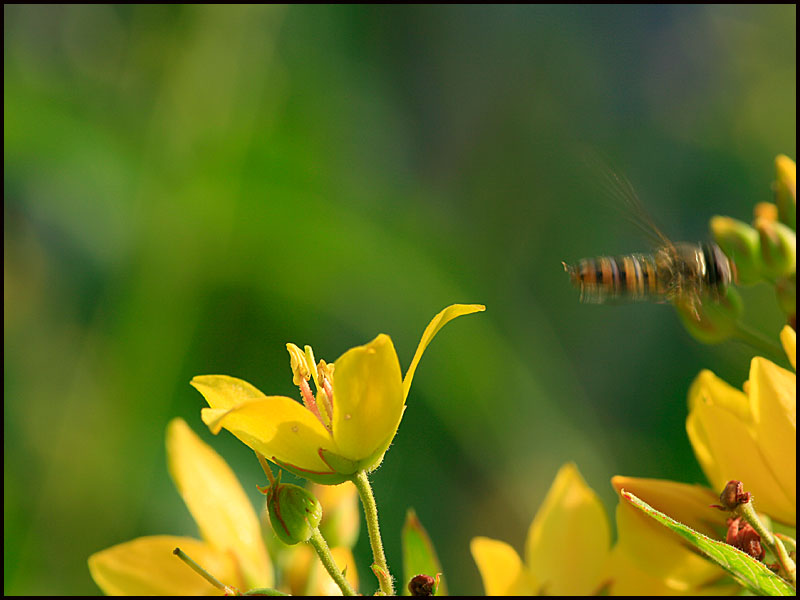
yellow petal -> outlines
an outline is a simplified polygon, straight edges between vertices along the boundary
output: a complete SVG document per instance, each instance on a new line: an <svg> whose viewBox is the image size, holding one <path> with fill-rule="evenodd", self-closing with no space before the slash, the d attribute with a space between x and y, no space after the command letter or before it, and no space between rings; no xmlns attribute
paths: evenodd
<svg viewBox="0 0 800 600"><path fill-rule="evenodd" d="M703 370L698 375L690 387L688 398L689 410L691 411L699 404L712 404L725 409L732 413L744 423L752 423L752 418L750 402L746 394L730 385L709 370Z"/></svg>
<svg viewBox="0 0 800 600"><path fill-rule="evenodd" d="M178 490L199 527L202 537L214 547L222 551L230 551L237 557L249 587L270 587L273 582L271 562L262 541L259 521L251 504L234 473L223 459L197 436L182 419L176 418L168 426L166 440L169 470Z"/></svg>
<svg viewBox="0 0 800 600"><path fill-rule="evenodd" d="M471 552L482 578L486 596L496 596L535 595L538 587L524 567L518 554L511 546L504 542L484 537L476 537L471 540L470 546Z"/></svg>
<svg viewBox="0 0 800 600"><path fill-rule="evenodd" d="M266 396L256 388L244 380L224 375L206 375L193 377L190 383L203 395L210 407L222 409L229 409L247 400L262 399Z"/></svg>
<svg viewBox="0 0 800 600"><path fill-rule="evenodd" d="M240 588L243 583L237 578L235 562L232 556L215 549L208 544L192 538L172 536L152 536L139 538L112 547L94 554L88 560L90 574L106 595L130 595L134 596L155 595L173 596L177 595L196 596L222 595L221 591L214 587L173 554L174 548L179 547L191 558L224 584Z"/></svg>
<svg viewBox="0 0 800 600"><path fill-rule="evenodd" d="M608 519L599 498L586 484L574 464L568 463L560 469L550 489L529 530L526 546L526 565L547 595L582 595L595 593L601 585L604 574L605 561L610 551L610 533Z"/></svg>
<svg viewBox="0 0 800 600"><path fill-rule="evenodd" d="M400 368L395 349L389 336L381 334L368 344L350 349L335 362L335 374L333 412L333 437L339 449L338 455L353 461L360 461L370 458L379 458L375 454L393 437L402 416L404 404Z"/></svg>
<svg viewBox="0 0 800 600"><path fill-rule="evenodd" d="M628 557L627 553L616 547L612 553L610 571L610 584L609 595L618 596L660 596L673 595L677 592L667 584L666 580L653 576L641 568Z"/></svg>
<svg viewBox="0 0 800 600"><path fill-rule="evenodd" d="M437 314L431 321L426 328L419 343L414 356L403 380L403 401L407 398L411 384L415 371L423 353L434 337L443 326L456 317L486 310L484 305L474 304L467 305L463 304L456 304L448 307Z"/></svg>
<svg viewBox="0 0 800 600"><path fill-rule="evenodd" d="M251 400L227 410L219 409L202 409L201 414L203 420L214 433L222 426L251 448L259 452L269 459L275 458L281 461L295 465L298 469L321 473L331 471L317 453L320 448L336 452L335 443L326 430L311 412L297 402L289 398L280 396L269 396L259 400Z"/></svg>
<svg viewBox="0 0 800 600"><path fill-rule="evenodd" d="M764 458L765 469L760 478L749 482L743 479L746 491L753 493L757 509L766 513L784 523L794 526L796 519L796 375L761 357L755 357L751 363L749 393L756 417L755 434L758 446ZM767 497L762 498L761 486L763 479L771 478L783 492L780 505L774 506L766 504Z"/></svg>
<svg viewBox="0 0 800 600"><path fill-rule="evenodd" d="M794 505L779 484L763 453L751 426L746 425L730 412L714 405L698 405L687 418L687 432L699 463L715 492L720 493L729 480L738 480L743 482L745 490L754 493L757 508L784 522L791 521L795 512Z"/></svg>
<svg viewBox="0 0 800 600"><path fill-rule="evenodd" d="M628 558L652 576L666 580L669 586L683 592L717 581L723 574L722 570L689 549L683 539L622 499L616 510L619 550L625 552ZM612 478L612 485L618 492L622 489L628 490L658 510L704 534L719 539L713 526L723 529L725 514L709 505L719 501L718 496L708 489L698 486L662 480L621 477Z"/></svg>
<svg viewBox="0 0 800 600"><path fill-rule="evenodd" d="M793 368L796 370L796 333L794 329L788 325L783 328L780 334L780 338L785 351Z"/></svg>
<svg viewBox="0 0 800 600"><path fill-rule="evenodd" d="M723 595L730 596L738 594L742 589L736 583L720 584L713 582L708 586L690 587L683 582L657 577L642 568L617 546L612 553L609 572L609 595L634 597L649 596L700 595Z"/></svg>

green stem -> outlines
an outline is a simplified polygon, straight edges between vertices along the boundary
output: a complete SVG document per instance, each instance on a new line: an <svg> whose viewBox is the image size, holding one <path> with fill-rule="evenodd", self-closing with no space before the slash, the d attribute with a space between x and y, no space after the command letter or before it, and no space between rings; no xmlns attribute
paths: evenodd
<svg viewBox="0 0 800 600"><path fill-rule="evenodd" d="M773 553L777 557L782 569L788 578L791 584L796 587L796 565L787 552L780 539L773 535L763 524L759 518L753 506L752 502L745 502L737 506L734 513L742 517L754 528L761 538L761 540Z"/></svg>
<svg viewBox="0 0 800 600"><path fill-rule="evenodd" d="M197 573L205 579L212 585L226 594L224 595L239 595L236 589L222 583L192 559L184 552L179 548L176 547L173 551L173 553Z"/></svg>
<svg viewBox="0 0 800 600"><path fill-rule="evenodd" d="M384 595L393 596L394 592L393 584L386 560L380 535L377 508L372 490L365 471L359 471L353 477L353 481L358 490L364 510L370 542L373 554L376 575L378 575L381 591Z"/></svg>
<svg viewBox="0 0 800 600"><path fill-rule="evenodd" d="M735 335L737 339L748 344L767 357L774 361L780 362L783 360L784 354L779 346L775 344L757 332L744 325L740 322L736 323Z"/></svg>
<svg viewBox="0 0 800 600"><path fill-rule="evenodd" d="M312 545L326 570L342 591L343 595L348 596L354 596L358 595L344 576L337 566L331 553L328 545L318 528L315 528L311 537L308 541Z"/></svg>

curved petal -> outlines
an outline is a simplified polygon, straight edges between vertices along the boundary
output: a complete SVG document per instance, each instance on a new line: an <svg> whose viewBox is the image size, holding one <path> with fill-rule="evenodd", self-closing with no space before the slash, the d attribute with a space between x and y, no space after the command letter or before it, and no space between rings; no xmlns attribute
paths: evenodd
<svg viewBox="0 0 800 600"><path fill-rule="evenodd" d="M168 424L166 441L169 470L177 488L199 528L203 538L216 548L233 553L238 559L249 588L271 587L273 582L272 566L262 540L259 520L248 498L234 473L222 458L196 435L182 419L176 418Z"/></svg>
<svg viewBox="0 0 800 600"><path fill-rule="evenodd" d="M709 370L703 370L697 376L690 387L688 395L688 402L690 411L700 404L712 404L728 410L744 423L752 424L752 416L750 402L747 395L718 377Z"/></svg>
<svg viewBox="0 0 800 600"><path fill-rule="evenodd" d="M680 537L623 500L618 504L616 512L619 550L625 552L630 560L654 577L667 580L670 587L685 591L717 581L724 573L721 569L691 550ZM662 480L621 477L612 477L612 484L618 493L622 489L630 491L658 510L703 533L719 539L713 527L724 528L725 513L710 507L719 498L711 490L698 486Z"/></svg>
<svg viewBox="0 0 800 600"><path fill-rule="evenodd" d="M504 542L484 537L476 537L471 540L470 546L471 552L482 578L486 596L528 596L535 595L538 587L524 567L518 554L511 546Z"/></svg>
<svg viewBox="0 0 800 600"><path fill-rule="evenodd" d="M714 405L703 404L696 407L687 418L687 432L699 463L714 491L721 491L729 480L738 480L743 482L746 490L754 493L757 509L783 522L793 522L795 511L794 505L779 484L765 458L751 427L746 426L730 412ZM673 518L677 517L655 506Z"/></svg>
<svg viewBox="0 0 800 600"><path fill-rule="evenodd" d="M107 595L158 596L197 596L222 595L221 591L214 587L173 554L174 548L179 547L196 562L226 585L241 587L243 582L239 581L233 557L212 547L208 544L192 538L173 536L151 536L139 538L112 547L94 554L88 560L90 573L97 584Z"/></svg>
<svg viewBox="0 0 800 600"><path fill-rule="evenodd" d="M790 514L776 507L769 507L761 501L760 490L755 481L749 485L745 480L746 489L754 494L757 508L786 524L796 525L796 375L763 358L757 357L751 361L749 393L755 416L755 435L758 446L764 458L765 466L770 470L763 474L764 478L769 477L779 486L792 509Z"/></svg>
<svg viewBox="0 0 800 600"><path fill-rule="evenodd" d="M413 358L403 380L403 402L407 397L415 371L423 353L434 337L442 327L450 321L459 316L484 311L486 306L477 304L456 304L448 307L441 311L433 318L424 331Z"/></svg>
<svg viewBox="0 0 800 600"><path fill-rule="evenodd" d="M263 393L246 381L234 377L223 375L206 375L193 377L190 384L202 394L211 408L229 409L248 400L261 399L266 397Z"/></svg>
<svg viewBox="0 0 800 600"><path fill-rule="evenodd" d="M336 445L328 432L315 416L303 406L288 397L276 396L269 396L262 399L245 402L227 410L223 409L203 409L201 413L203 420L215 434L223 426L248 446L270 459L274 457L281 461L295 465L299 469L322 473L331 472L330 468L320 457L318 452L320 448L336 452Z"/></svg>
<svg viewBox="0 0 800 600"><path fill-rule="evenodd" d="M796 370L796 331L787 325L783 329L780 334L780 338L785 351L793 368Z"/></svg>
<svg viewBox="0 0 800 600"><path fill-rule="evenodd" d="M386 440L393 438L403 413L402 383L399 362L391 339L386 334L381 334L368 344L350 349L335 361L333 413L333 437L339 449L338 454L353 461L360 461L372 457Z"/></svg>
<svg viewBox="0 0 800 600"><path fill-rule="evenodd" d="M592 489L588 487L574 464L568 463L560 469L543 503L530 527L526 544L526 565L547 595L583 595L596 593L602 583L606 560L610 551L610 530L607 516L601 502Z"/></svg>

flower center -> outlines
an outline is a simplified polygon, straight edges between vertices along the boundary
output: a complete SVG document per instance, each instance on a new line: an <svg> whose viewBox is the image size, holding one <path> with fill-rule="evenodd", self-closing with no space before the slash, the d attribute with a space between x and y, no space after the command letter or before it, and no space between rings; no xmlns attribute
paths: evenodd
<svg viewBox="0 0 800 600"><path fill-rule="evenodd" d="M299 387L304 405L312 412L328 431L332 432L333 402L333 377L334 367L323 360L316 364L311 346L306 345L304 351L294 344L287 343L287 349L290 353L293 382ZM311 389L309 382L313 378L315 384L316 396Z"/></svg>

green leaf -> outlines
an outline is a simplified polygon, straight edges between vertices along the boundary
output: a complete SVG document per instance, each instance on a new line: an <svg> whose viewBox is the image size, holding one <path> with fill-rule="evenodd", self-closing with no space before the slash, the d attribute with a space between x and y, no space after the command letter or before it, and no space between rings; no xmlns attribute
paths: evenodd
<svg viewBox="0 0 800 600"><path fill-rule="evenodd" d="M674 532L682 536L705 555L732 575L737 581L751 592L758 595L785 596L796 596L796 591L790 584L767 568L764 564L726 543L712 539L678 522L666 515L656 510L629 492L621 490L621 495L632 504Z"/></svg>
<svg viewBox="0 0 800 600"><path fill-rule="evenodd" d="M408 509L404 526L402 532L402 543L404 574L402 595L410 595L407 586L409 581L416 575L423 574L435 577L443 571L432 543L426 531L417 517L413 509ZM441 575L435 595L447 595L447 589L445 579Z"/></svg>

